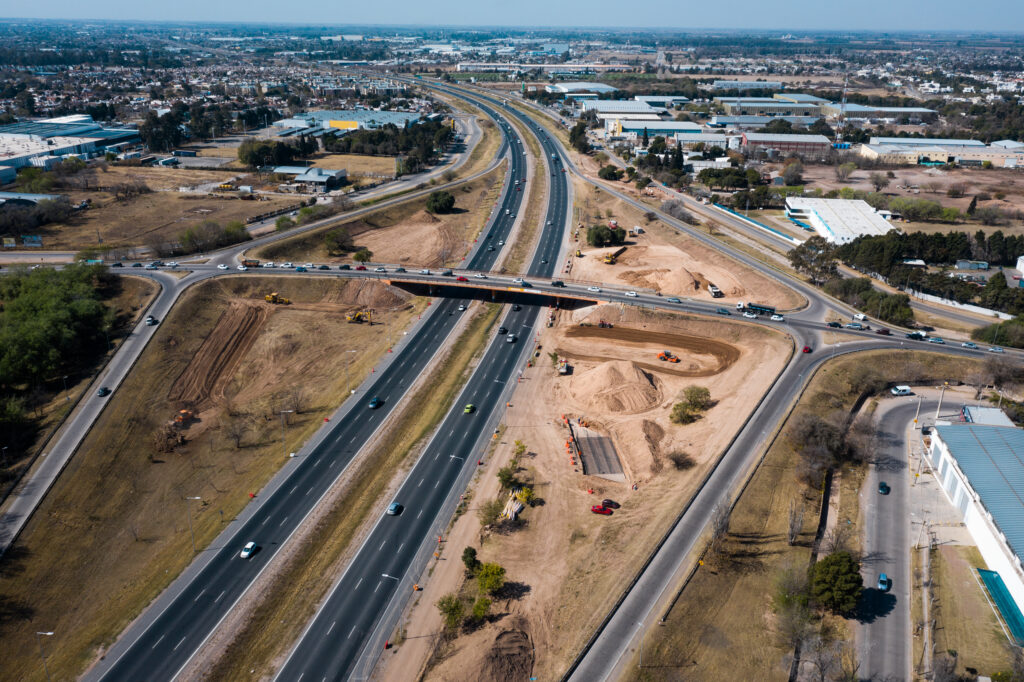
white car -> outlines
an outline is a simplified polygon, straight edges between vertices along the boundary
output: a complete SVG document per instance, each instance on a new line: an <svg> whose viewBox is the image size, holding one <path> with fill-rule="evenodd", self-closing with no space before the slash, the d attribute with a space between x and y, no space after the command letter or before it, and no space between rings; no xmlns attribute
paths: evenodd
<svg viewBox="0 0 1024 682"><path fill-rule="evenodd" d="M749 311L745 311L742 316L749 319L756 319L757 315Z"/></svg>
<svg viewBox="0 0 1024 682"><path fill-rule="evenodd" d="M383 267L377 267L373 270L376 272L386 272L386 269Z"/></svg>
<svg viewBox="0 0 1024 682"><path fill-rule="evenodd" d="M989 352L999 353L1003 353L1004 351L1003 347L994 346L989 348L988 349Z"/></svg>
<svg viewBox="0 0 1024 682"><path fill-rule="evenodd" d="M308 269L313 269L315 266L311 263L306 263L302 266Z"/></svg>
<svg viewBox="0 0 1024 682"><path fill-rule="evenodd" d="M481 273L476 273L474 276L474 278L481 279L487 279L487 276Z"/></svg>
<svg viewBox="0 0 1024 682"><path fill-rule="evenodd" d="M169 267L174 268L178 266L178 263L175 261L171 261L166 263L166 266Z"/></svg>
<svg viewBox="0 0 1024 682"><path fill-rule="evenodd" d="M221 270L225 270L229 269L229 266L225 264L219 264L218 263L217 268Z"/></svg>
<svg viewBox="0 0 1024 682"><path fill-rule="evenodd" d="M254 552L256 547L254 542L250 540L244 547L240 554L240 558L247 559L251 557Z"/></svg>
<svg viewBox="0 0 1024 682"><path fill-rule="evenodd" d="M284 268L290 269L294 267L292 263L290 262L284 262L286 263L282 263L277 267L284 269L286 269Z"/></svg>
<svg viewBox="0 0 1024 682"><path fill-rule="evenodd" d="M601 292L601 288L596 286L592 286L587 288L587 290L591 292Z"/></svg>
<svg viewBox="0 0 1024 682"><path fill-rule="evenodd" d="M512 281L513 284L519 284L519 285L523 284L523 279L521 278L514 278Z"/></svg>
<svg viewBox="0 0 1024 682"><path fill-rule="evenodd" d="M625 296L630 297L636 297L639 295L634 291L627 291L626 293L625 291Z"/></svg>
<svg viewBox="0 0 1024 682"><path fill-rule="evenodd" d="M247 271L247 266L243 265L238 265L237 268L240 271Z"/></svg>
<svg viewBox="0 0 1024 682"><path fill-rule="evenodd" d="M268 262L261 265L262 268L275 268L275 266L273 262Z"/></svg>
<svg viewBox="0 0 1024 682"><path fill-rule="evenodd" d="M778 314L774 314L770 317L771 321L775 321L779 322L784 321L784 317Z"/></svg>
<svg viewBox="0 0 1024 682"><path fill-rule="evenodd" d="M504 241L499 241L498 244L499 246L503 246L504 245Z"/></svg>

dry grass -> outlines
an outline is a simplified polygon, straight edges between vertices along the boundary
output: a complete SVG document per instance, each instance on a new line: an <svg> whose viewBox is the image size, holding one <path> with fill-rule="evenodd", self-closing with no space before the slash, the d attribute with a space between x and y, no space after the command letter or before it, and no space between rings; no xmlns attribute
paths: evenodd
<svg viewBox="0 0 1024 682"><path fill-rule="evenodd" d="M246 627L232 643L207 677L211 679L242 679L251 669L268 670L273 660L288 650L315 612L316 607L354 550L353 543L380 503L383 493L395 479L402 476L430 435L443 418L460 389L470 375L472 361L480 354L502 307L491 304L475 317L451 347L448 356L439 359L437 371L432 373L429 380L411 396L395 426L380 443L362 457L345 483L347 490L268 590L268 596L253 610Z"/></svg>
<svg viewBox="0 0 1024 682"><path fill-rule="evenodd" d="M106 169L93 167L84 170L69 179L70 184L85 190L108 187L127 182L142 181L154 191L167 190L176 190L180 187L192 187L196 185L217 182L225 182L239 174L225 171L153 166L120 166L110 165Z"/></svg>
<svg viewBox="0 0 1024 682"><path fill-rule="evenodd" d="M709 679L740 679L787 680L788 668L783 659L791 651L779 645L774 634L770 601L775 577L787 567L804 568L810 559L810 542L815 529L820 498L816 491L809 492L793 475L798 456L784 436L776 440L742 492L731 515L728 537L722 556L696 571L667 615L664 626L648 631L644 653L645 668L638 673L632 665L627 679L646 680ZM815 374L792 414L807 411L823 415L837 409L848 410L856 398L854 378L862 365L871 364L887 376L909 375L911 371L926 375L957 377L977 365L976 361L918 352L901 354L881 351L859 354L828 363ZM791 547L785 541L790 500L802 500L804 512L804 531L798 544ZM841 505L841 513L854 520L858 517L854 507ZM854 506L857 501L851 478L851 490L843 495Z"/></svg>
<svg viewBox="0 0 1024 682"><path fill-rule="evenodd" d="M937 619L934 637L936 651L943 652L950 650L958 652L958 672L964 672L968 667L977 669L983 676L1010 669L1009 644L972 569L987 567L976 547L941 546L932 553L931 563L934 595L936 599L932 609L932 617Z"/></svg>
<svg viewBox="0 0 1024 682"><path fill-rule="evenodd" d="M348 154L322 153L312 157L312 165L319 168L336 169L346 169L350 175L381 175L394 176L396 169L396 157Z"/></svg>
<svg viewBox="0 0 1024 682"><path fill-rule="evenodd" d="M959 319L949 318L920 310L914 310L914 315L915 319L919 324L936 328L936 329L947 330L960 333L966 336L973 330L988 324L980 319L976 325L971 325Z"/></svg>
<svg viewBox="0 0 1024 682"><path fill-rule="evenodd" d="M416 305L387 313L378 305L378 317L387 315L387 326L348 325L344 321L342 301L346 285L335 280L280 278L224 278L192 287L163 322L155 336L17 542L4 556L0 578L0 636L4 643L4 672L9 679L25 679L38 675L39 662L33 632L44 629L56 631L58 645L47 654L51 673L57 679L75 678L192 560L185 496L201 496L203 500L192 508L196 545L205 548L248 502L247 491L258 491L282 464L279 420L265 418L276 402L281 378L287 376L299 385L316 380L317 391L288 427L287 444L293 451L310 437L347 393L345 361L351 357L351 383L356 384L385 351L385 329L403 329L416 312ZM189 442L172 453L157 452L152 436L181 405L167 394L216 327L229 302L264 308L267 318L234 369L224 373L220 384L224 397L200 413L201 421L185 431ZM246 419L251 428L239 450L225 436L223 427L233 419ZM274 309L253 300L269 290L282 290L296 303ZM344 352L347 347L359 350L354 357Z"/></svg>

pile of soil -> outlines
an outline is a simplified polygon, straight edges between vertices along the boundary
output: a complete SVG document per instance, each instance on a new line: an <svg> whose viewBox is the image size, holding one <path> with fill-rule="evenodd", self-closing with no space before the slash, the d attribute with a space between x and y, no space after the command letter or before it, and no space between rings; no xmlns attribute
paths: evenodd
<svg viewBox="0 0 1024 682"><path fill-rule="evenodd" d="M352 305L368 308L377 308L382 309L397 308L406 304L413 295L401 290L387 285L375 280L359 279L348 282L346 286L330 294L324 298L324 302Z"/></svg>
<svg viewBox="0 0 1024 682"><path fill-rule="evenodd" d="M530 679L533 667L534 657L533 647L527 634L520 630L504 630L496 636L493 644L484 661L480 679L491 680L498 682L520 682Z"/></svg>
<svg viewBox="0 0 1024 682"><path fill-rule="evenodd" d="M618 360L605 362L572 378L570 389L575 398L590 409L616 413L636 413L650 409L661 401L662 395L657 379L633 361Z"/></svg>

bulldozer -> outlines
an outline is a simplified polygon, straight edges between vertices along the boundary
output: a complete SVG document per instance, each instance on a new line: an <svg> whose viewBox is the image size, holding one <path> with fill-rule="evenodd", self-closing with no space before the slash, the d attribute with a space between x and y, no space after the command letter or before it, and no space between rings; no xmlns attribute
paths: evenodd
<svg viewBox="0 0 1024 682"><path fill-rule="evenodd" d="M659 360L674 363L680 362L679 357L674 356L670 351L666 350L659 353L658 358Z"/></svg>
<svg viewBox="0 0 1024 682"><path fill-rule="evenodd" d="M346 315L346 321L350 323L361 323L365 322L372 325L371 313L368 311L358 311L353 313Z"/></svg>
<svg viewBox="0 0 1024 682"><path fill-rule="evenodd" d="M614 252L607 254L602 258L602 262L606 264L614 265L617 261L620 256L626 251L627 247L623 246Z"/></svg>
<svg viewBox="0 0 1024 682"><path fill-rule="evenodd" d="M181 409L175 416L173 421L174 425L180 428L188 428L193 420L194 418L194 414L191 410L185 409Z"/></svg>
<svg viewBox="0 0 1024 682"><path fill-rule="evenodd" d="M275 304L289 305L291 303L290 299L280 296L277 292L273 292L266 295L265 300L270 303Z"/></svg>

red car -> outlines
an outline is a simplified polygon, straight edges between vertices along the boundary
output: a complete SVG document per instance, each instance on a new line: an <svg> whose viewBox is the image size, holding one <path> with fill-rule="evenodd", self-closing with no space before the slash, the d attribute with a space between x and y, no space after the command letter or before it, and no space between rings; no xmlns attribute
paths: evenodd
<svg viewBox="0 0 1024 682"><path fill-rule="evenodd" d="M366 266L360 265L356 267L355 270L360 271L365 271L367 270Z"/></svg>
<svg viewBox="0 0 1024 682"><path fill-rule="evenodd" d="M603 515L612 515L612 510L602 505L595 505L591 507L592 513Z"/></svg>
<svg viewBox="0 0 1024 682"><path fill-rule="evenodd" d="M803 353L811 353L812 351L811 347L805 345L802 350Z"/></svg>
<svg viewBox="0 0 1024 682"><path fill-rule="evenodd" d="M456 281L461 282L467 282L469 281L466 277L462 276L458 276L456 279Z"/></svg>
<svg viewBox="0 0 1024 682"><path fill-rule="evenodd" d="M890 330L885 328L879 328L881 329L877 329L875 333L881 335L890 336L891 334Z"/></svg>

